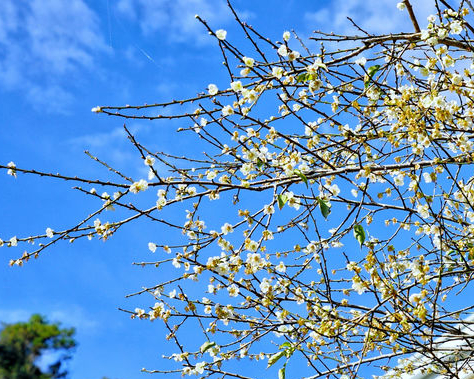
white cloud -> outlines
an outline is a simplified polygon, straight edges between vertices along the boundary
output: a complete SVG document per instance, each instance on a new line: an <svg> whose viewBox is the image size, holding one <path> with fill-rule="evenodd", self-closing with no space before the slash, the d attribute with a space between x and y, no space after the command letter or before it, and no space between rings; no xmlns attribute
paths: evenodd
<svg viewBox="0 0 474 379"><path fill-rule="evenodd" d="M129 168L130 165L140 163L139 156L131 144L123 127L117 127L109 131L89 134L75 137L67 141L68 144L74 147L74 150L90 150L91 154L98 156L100 159L117 168L123 169L125 167ZM135 124L136 125L128 126L129 131L135 135L140 130L139 126Z"/></svg>
<svg viewBox="0 0 474 379"><path fill-rule="evenodd" d="M118 127L106 132L93 133L73 138L68 140L67 144L77 150L89 150L91 154L96 156L118 170L126 173L133 178L147 178L149 169L143 162L137 150L131 143L123 127ZM166 151L167 146L164 142L163 129L159 128L153 127L152 123L132 122L126 126L131 133L140 142L150 141L144 145L151 151L163 150ZM161 162L157 160L154 167L160 175L170 175L169 168ZM162 90L167 91L167 87ZM166 112L161 112L161 114L166 114ZM168 129L168 131L173 131L173 129ZM151 111L148 115L152 116Z"/></svg>
<svg viewBox="0 0 474 379"><path fill-rule="evenodd" d="M48 315L48 320L55 322L59 322L65 327L74 327L79 332L92 332L96 330L99 326L99 322L91 318L90 314L86 312L83 308L77 305L67 305L67 312L62 309L56 310L51 311Z"/></svg>
<svg viewBox="0 0 474 379"><path fill-rule="evenodd" d="M232 15L224 0L120 0L117 5L117 9L122 15L138 22L142 31L146 35L150 35L156 32L162 33L162 38L176 42L192 41L202 44L208 43L212 41L204 27L194 18L197 13L213 27L220 28L232 19Z"/></svg>
<svg viewBox="0 0 474 379"><path fill-rule="evenodd" d="M388 33L407 32L414 31L410 20L407 11L399 11L396 6L398 1L390 0L334 0L336 1L326 2L327 6L322 8L316 12L305 12L304 19L307 27L314 30L332 31L345 34L361 34L351 24L347 17L351 17L361 28L371 33ZM427 23L426 18L429 14L435 12L432 0L418 0L414 6L414 10L421 28L425 27Z"/></svg>
<svg viewBox="0 0 474 379"><path fill-rule="evenodd" d="M93 69L95 55L99 52L107 49L100 32L98 17L83 0L70 0L66 2L61 0L33 0L26 2L14 0L3 0L0 16L0 83L8 90L20 91L38 108L48 111L57 111L72 102L73 98L66 90L66 86L71 84L71 76L83 69Z"/></svg>
<svg viewBox="0 0 474 379"><path fill-rule="evenodd" d="M108 132L90 134L76 137L68 141L70 143L81 148L96 149L108 148L110 146L116 146L122 143L127 142L127 135L125 131L122 127L118 127Z"/></svg>

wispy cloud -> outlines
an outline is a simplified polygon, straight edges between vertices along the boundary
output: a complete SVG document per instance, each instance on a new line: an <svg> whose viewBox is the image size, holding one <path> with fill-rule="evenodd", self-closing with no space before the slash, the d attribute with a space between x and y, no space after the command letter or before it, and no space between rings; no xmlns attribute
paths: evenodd
<svg viewBox="0 0 474 379"><path fill-rule="evenodd" d="M87 149L93 154L117 169L136 179L148 177L149 167L145 166L137 150L131 143L125 130L121 127L117 127L107 132L93 133L73 138L67 141L67 144L71 146L76 150L81 149ZM172 136L164 137L168 133L163 133L163 130L155 127L150 123L133 122L126 127L134 136L138 142L146 141L150 142L145 146L151 151L162 150L166 151L167 141L173 138ZM168 167L158 161L153 165L160 175L169 175ZM161 146L156 142L161 140Z"/></svg>
<svg viewBox="0 0 474 379"><path fill-rule="evenodd" d="M99 326L99 322L94 319L81 307L77 305L67 305L67 311L60 309L51 311L48 316L51 321L57 321L61 322L65 326L72 326L76 328L79 332L92 332L96 330Z"/></svg>
<svg viewBox="0 0 474 379"><path fill-rule="evenodd" d="M82 148L101 149L110 145L116 145L127 142L127 135L125 131L122 127L117 127L108 132L97 133L85 135L73 138L69 140L69 143L78 147Z"/></svg>
<svg viewBox="0 0 474 379"><path fill-rule="evenodd" d="M100 32L99 19L83 0L72 0L65 2L61 0L33 0L26 2L14 0L3 0L0 15L0 71L0 83L8 90L19 91L38 108L47 111L60 111L74 100L67 88L71 85L71 76L83 69L93 69L96 53L107 49Z"/></svg>
<svg viewBox="0 0 474 379"><path fill-rule="evenodd" d="M146 36L157 32L161 33L163 39L170 40L174 42L194 41L199 44L205 44L213 41L207 36L205 28L194 18L197 13L204 19L212 25L216 27L221 27L229 22L232 18L231 13L224 0L120 0L117 5L117 9L120 14L133 20L138 22L142 31ZM248 18L252 15L244 13Z"/></svg>
<svg viewBox="0 0 474 379"><path fill-rule="evenodd" d="M117 127L107 132L94 133L80 136L70 139L67 143L77 149L85 149L90 150L92 154L99 155L99 158L106 161L114 166L120 166L127 165L134 160L135 156L132 152L125 130L121 127ZM136 132L137 128L133 127L129 129L134 133Z"/></svg>
<svg viewBox="0 0 474 379"><path fill-rule="evenodd" d="M340 33L354 33L355 29L347 17L351 17L361 28L371 33L395 33L403 31L410 31L413 29L407 11L399 11L396 7L397 1L391 0L333 0L335 1L325 2L325 6L315 12L306 12L304 18L306 25L309 29L316 30L332 31ZM426 24L426 17L435 11L431 0L418 0L414 6L421 28Z"/></svg>

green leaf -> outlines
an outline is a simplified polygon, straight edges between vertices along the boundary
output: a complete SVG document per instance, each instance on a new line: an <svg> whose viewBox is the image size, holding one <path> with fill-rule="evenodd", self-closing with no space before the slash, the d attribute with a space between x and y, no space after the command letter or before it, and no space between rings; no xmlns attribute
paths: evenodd
<svg viewBox="0 0 474 379"><path fill-rule="evenodd" d="M284 350L282 351L280 351L272 355L268 360L267 368L271 367L274 364L282 357L285 355L286 351Z"/></svg>
<svg viewBox="0 0 474 379"><path fill-rule="evenodd" d="M312 74L308 73L302 73L296 77L296 82L299 83L303 83L307 81L314 80L317 78L317 75Z"/></svg>
<svg viewBox="0 0 474 379"><path fill-rule="evenodd" d="M380 65L375 65L368 68L367 72L369 76L369 77L373 77L374 74L380 69Z"/></svg>
<svg viewBox="0 0 474 379"><path fill-rule="evenodd" d="M366 236L365 232L362 226L358 224L354 226L354 231L353 229L354 236L356 239L360 244L362 246L363 242L364 243Z"/></svg>
<svg viewBox="0 0 474 379"><path fill-rule="evenodd" d="M278 206L280 210L282 209L286 202L287 202L288 198L286 195L281 194L277 196Z"/></svg>
<svg viewBox="0 0 474 379"><path fill-rule="evenodd" d="M317 198L318 203L322 214L325 219L327 219L328 215L331 213L330 204L327 200L324 200L320 198Z"/></svg>
<svg viewBox="0 0 474 379"><path fill-rule="evenodd" d="M292 346L290 342L285 342L279 346L280 349L285 348L291 347Z"/></svg>
<svg viewBox="0 0 474 379"><path fill-rule="evenodd" d="M205 353L208 350L216 345L216 342L206 341L200 348L201 353Z"/></svg>
<svg viewBox="0 0 474 379"><path fill-rule="evenodd" d="M279 369L278 374L278 379L285 379L285 372L286 368L284 365L283 367Z"/></svg>
<svg viewBox="0 0 474 379"><path fill-rule="evenodd" d="M259 158L257 158L257 167L260 171L261 169L264 165L264 161L263 161Z"/></svg>
<svg viewBox="0 0 474 379"><path fill-rule="evenodd" d="M377 72L380 68L380 65L374 65L367 69L367 74L364 79L364 84L366 89L369 86L370 82L373 77Z"/></svg>
<svg viewBox="0 0 474 379"><path fill-rule="evenodd" d="M297 83L306 82L304 81L310 80L311 76L311 74L307 73L303 73L299 75L296 78Z"/></svg>
<svg viewBox="0 0 474 379"><path fill-rule="evenodd" d="M295 348L296 347L292 346L291 347L285 350L285 354L287 358L290 358L293 354L295 352Z"/></svg>
<svg viewBox="0 0 474 379"><path fill-rule="evenodd" d="M469 251L467 255L468 260L470 260L474 259L474 252L470 250Z"/></svg>
<svg viewBox="0 0 474 379"><path fill-rule="evenodd" d="M300 177L305 184L308 189L308 180L306 176L299 170L298 169L293 172Z"/></svg>

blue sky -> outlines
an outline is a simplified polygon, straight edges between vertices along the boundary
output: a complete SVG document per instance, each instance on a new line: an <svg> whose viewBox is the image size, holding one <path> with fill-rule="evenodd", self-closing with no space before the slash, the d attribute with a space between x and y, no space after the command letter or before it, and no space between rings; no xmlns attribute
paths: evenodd
<svg viewBox="0 0 474 379"><path fill-rule="evenodd" d="M209 83L228 86L217 45L193 16L199 13L214 29L225 28L228 32L227 38L238 45L246 46L242 34L222 0L67 0L2 0L0 8L0 161L4 164L13 161L20 167L91 177L104 176L104 171L82 153L86 149L136 178L144 174L143 164L130 147L122 129L123 120L89 112L93 106L151 103L174 98L186 98L204 90ZM141 302L138 298L124 299L125 295L155 281L154 272L132 266L130 262L148 259L147 244L157 232L139 223L125 228L107 243L95 240L57 246L22 268L8 266L8 261L21 255L22 250L2 248L0 252L0 320L11 322L27 319L34 312L45 314L51 319L77 328L78 348L70 365L71 379L99 379L105 375L113 379L138 379L148 376L139 372L142 367L158 368L164 363L159 359L167 347L161 325L129 319L118 307L133 308ZM396 32L410 27L405 15L397 11L394 0L351 0L318 1L301 0L249 1L235 0L233 4L244 19L271 39L280 39L283 31L293 29L305 40L314 29L343 32L352 32L346 16L352 16L363 28L376 32ZM43 233L46 227L58 228L70 224L94 209L94 205L67 183L21 175L16 179L6 175L0 175L0 238L6 240L14 235L23 236ZM127 125L154 149L186 153L197 149L184 140L177 146L175 135L176 124L144 122L132 122ZM420 1L422 20L430 12L425 1Z"/></svg>

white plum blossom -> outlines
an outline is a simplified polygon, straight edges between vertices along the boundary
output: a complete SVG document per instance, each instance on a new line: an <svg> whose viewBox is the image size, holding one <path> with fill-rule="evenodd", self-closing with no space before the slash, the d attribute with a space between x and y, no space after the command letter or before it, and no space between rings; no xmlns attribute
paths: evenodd
<svg viewBox="0 0 474 379"><path fill-rule="evenodd" d="M355 60L356 65L357 64L363 66L366 64L367 60L365 57L361 57Z"/></svg>
<svg viewBox="0 0 474 379"><path fill-rule="evenodd" d="M421 97L420 103L424 108L428 108L432 105L433 101L431 97L428 95L427 95L422 98Z"/></svg>
<svg viewBox="0 0 474 379"><path fill-rule="evenodd" d="M271 286L270 282L268 278L263 278L263 279L259 285L259 287L262 293L266 294L269 290Z"/></svg>
<svg viewBox="0 0 474 379"><path fill-rule="evenodd" d="M245 241L245 248L250 251L255 253L257 251L258 247L258 243L256 241L248 239L248 240Z"/></svg>
<svg viewBox="0 0 474 379"><path fill-rule="evenodd" d="M417 211L423 219L425 219L429 217L430 215L429 211L429 207L426 203L425 205L418 204L417 207Z"/></svg>
<svg viewBox="0 0 474 379"><path fill-rule="evenodd" d="M156 206L158 210L161 210L167 203L167 201L165 197L159 197L157 201L156 202Z"/></svg>
<svg viewBox="0 0 474 379"><path fill-rule="evenodd" d="M208 93L213 96L217 94L218 92L218 87L214 84L209 84L208 87Z"/></svg>
<svg viewBox="0 0 474 379"><path fill-rule="evenodd" d="M332 194L334 196L338 196L340 194L340 190L337 184L332 184L329 188L329 190Z"/></svg>
<svg viewBox="0 0 474 379"><path fill-rule="evenodd" d="M251 68L247 67L245 68L240 71L240 75L244 77L245 77L250 73L250 69Z"/></svg>
<svg viewBox="0 0 474 379"><path fill-rule="evenodd" d="M54 237L54 233L52 229L48 227L46 230L46 235L48 238L52 238Z"/></svg>
<svg viewBox="0 0 474 379"><path fill-rule="evenodd" d="M217 38L222 41L226 39L227 33L227 31L223 29L218 29L215 33Z"/></svg>
<svg viewBox="0 0 474 379"><path fill-rule="evenodd" d="M174 257L176 258L174 258L171 260L171 264L176 268L180 268L181 267L181 263L178 258Z"/></svg>
<svg viewBox="0 0 474 379"><path fill-rule="evenodd" d="M206 365L206 362L200 362L195 365L195 370L194 368L195 373L199 374L203 374L204 373L204 369Z"/></svg>
<svg viewBox="0 0 474 379"><path fill-rule="evenodd" d="M420 302L423 297L424 296L420 293L415 293L411 295L410 295L409 299L410 303L416 304Z"/></svg>
<svg viewBox="0 0 474 379"><path fill-rule="evenodd" d="M226 235L233 232L234 230L231 224L227 223L225 223L221 228L222 234L225 235Z"/></svg>
<svg viewBox="0 0 474 379"><path fill-rule="evenodd" d="M307 253L312 254L316 252L317 250L317 243L315 241L311 241L306 247L305 250Z"/></svg>
<svg viewBox="0 0 474 379"><path fill-rule="evenodd" d="M165 197L166 195L166 190L162 189L159 189L157 192L157 196L160 197Z"/></svg>
<svg viewBox="0 0 474 379"><path fill-rule="evenodd" d="M402 1L402 2L397 3L397 8L401 11L405 9L406 8L406 4Z"/></svg>
<svg viewBox="0 0 474 379"><path fill-rule="evenodd" d="M224 117L227 116L234 114L234 111L232 107L233 106L227 105L222 108L222 114Z"/></svg>
<svg viewBox="0 0 474 379"><path fill-rule="evenodd" d="M246 163L244 163L240 169L243 175L248 175L254 168L253 164L248 162Z"/></svg>
<svg viewBox="0 0 474 379"><path fill-rule="evenodd" d="M263 213L266 215L270 215L274 213L275 211L275 209L273 205L272 204L268 204L266 205L265 205L263 209Z"/></svg>
<svg viewBox="0 0 474 379"><path fill-rule="evenodd" d="M294 194L292 191L288 191L284 193L284 196L286 196L288 206L292 207L296 210L298 210L299 209L301 205L300 200L297 196L296 198Z"/></svg>
<svg viewBox="0 0 474 379"><path fill-rule="evenodd" d="M288 53L288 57L289 61L292 61L299 58L301 56L299 52L294 50L293 50Z"/></svg>
<svg viewBox="0 0 474 379"><path fill-rule="evenodd" d="M209 180L213 180L217 176L217 172L214 170L207 172L206 178Z"/></svg>
<svg viewBox="0 0 474 379"><path fill-rule="evenodd" d="M400 187L404 185L404 175L401 173L400 173L394 177L394 182L396 186Z"/></svg>
<svg viewBox="0 0 474 379"><path fill-rule="evenodd" d="M229 296L233 297L237 297L240 291L237 285L233 284L227 288L229 295Z"/></svg>
<svg viewBox="0 0 474 379"><path fill-rule="evenodd" d="M273 76L278 79L281 79L283 75L284 71L282 67L280 67L274 66L272 69L272 76Z"/></svg>
<svg viewBox="0 0 474 379"><path fill-rule="evenodd" d="M285 57L288 55L288 50L286 46L287 45L281 45L278 49L277 51L280 56Z"/></svg>
<svg viewBox="0 0 474 379"><path fill-rule="evenodd" d="M440 28L438 31L437 36L438 38L443 39L447 37L448 35L448 30L444 28Z"/></svg>
<svg viewBox="0 0 474 379"><path fill-rule="evenodd" d="M423 40L426 41L429 37L430 39L430 34L429 30L423 29L422 31L421 29L421 33L420 37L422 41Z"/></svg>
<svg viewBox="0 0 474 379"><path fill-rule="evenodd" d="M231 83L231 89L235 92L239 92L243 90L243 86L241 81L235 81Z"/></svg>
<svg viewBox="0 0 474 379"><path fill-rule="evenodd" d="M291 35L289 31L285 31L283 34L282 39L283 37L283 40L287 42L290 39Z"/></svg>
<svg viewBox="0 0 474 379"><path fill-rule="evenodd" d="M148 245L148 249L152 252L154 253L156 251L157 247L157 245L155 243L151 242L149 242Z"/></svg>
<svg viewBox="0 0 474 379"><path fill-rule="evenodd" d="M7 170L7 174L11 176L16 177L16 166L14 162L9 162L6 166L10 168Z"/></svg>
<svg viewBox="0 0 474 379"><path fill-rule="evenodd" d="M136 309L134 310L137 315L139 318L143 316L144 316L145 312L145 310L137 307L138 308L134 308Z"/></svg>
<svg viewBox="0 0 474 379"><path fill-rule="evenodd" d="M365 292L367 288L366 287L363 281L357 276L353 278L352 290L353 288L359 295Z"/></svg>
<svg viewBox="0 0 474 379"><path fill-rule="evenodd" d="M286 267L284 263L282 262L280 262L276 267L275 265L275 269L277 272L284 273L286 272Z"/></svg>
<svg viewBox="0 0 474 379"><path fill-rule="evenodd" d="M134 182L130 187L130 192L137 194L138 192L147 190L148 186L148 182L143 179L142 179L137 182Z"/></svg>
<svg viewBox="0 0 474 379"><path fill-rule="evenodd" d="M254 66L254 62L255 62L253 58L249 57L243 57L242 59L245 65L250 68Z"/></svg>
<svg viewBox="0 0 474 379"><path fill-rule="evenodd" d="M148 171L148 175L147 177L149 181L153 180L156 176L156 175L153 169L150 166L150 169Z"/></svg>
<svg viewBox="0 0 474 379"><path fill-rule="evenodd" d="M423 176L425 183L431 183L432 181L432 177L430 173L426 172L425 173L424 171Z"/></svg>
<svg viewBox="0 0 474 379"><path fill-rule="evenodd" d="M459 35L462 31L462 26L460 21L452 21L450 25L450 30L451 34Z"/></svg>
<svg viewBox="0 0 474 379"><path fill-rule="evenodd" d="M148 166L153 166L155 163L155 158L149 155L148 154L144 160L144 164Z"/></svg>
<svg viewBox="0 0 474 379"><path fill-rule="evenodd" d="M442 59L443 64L447 67L453 67L455 65L455 61L451 56L447 55L444 55Z"/></svg>

